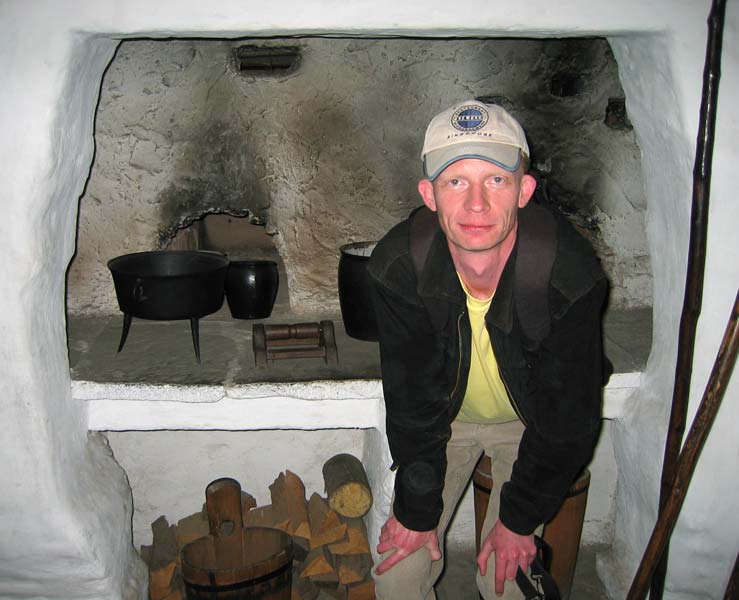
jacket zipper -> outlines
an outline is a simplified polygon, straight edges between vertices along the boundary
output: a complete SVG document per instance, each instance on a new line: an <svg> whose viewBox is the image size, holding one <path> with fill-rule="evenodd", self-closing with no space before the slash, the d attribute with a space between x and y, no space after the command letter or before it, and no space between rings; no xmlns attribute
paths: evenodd
<svg viewBox="0 0 739 600"><path fill-rule="evenodd" d="M458 357L459 355L457 372L455 384L452 391L450 395L450 399L453 399L458 387L461 372L462 354L461 324L461 321L465 311L462 311L459 316L457 322L458 344Z"/></svg>
<svg viewBox="0 0 739 600"><path fill-rule="evenodd" d="M507 383L499 366L498 369L499 375L503 383L507 393L510 403L519 419L521 420L525 427L529 427L528 426L520 411Z"/></svg>

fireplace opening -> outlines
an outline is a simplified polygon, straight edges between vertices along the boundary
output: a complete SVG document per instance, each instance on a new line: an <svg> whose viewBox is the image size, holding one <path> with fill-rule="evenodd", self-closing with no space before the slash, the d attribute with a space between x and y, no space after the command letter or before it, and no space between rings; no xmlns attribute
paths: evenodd
<svg viewBox="0 0 739 600"><path fill-rule="evenodd" d="M104 77L96 117L96 155L86 192L80 200L77 251L69 270L67 306L70 314L116 314L117 306L106 263L112 257L131 252L206 243L214 226L236 231L237 218L263 229L284 266L290 309L296 316L339 311L336 274L342 244L377 239L421 202L414 185L422 175L419 156L424 127L433 114L461 99L476 97L500 103L524 124L532 152L532 164L552 204L562 209L595 246L612 283L611 306L622 310L651 307L651 280L644 220L646 204L640 165L640 151L630 125L616 63L606 39L446 39L298 37L230 40L178 39L135 39L122 41ZM287 47L297 59L292 68L273 68L268 77L242 75L234 56L284 56Z"/></svg>
<svg viewBox="0 0 739 600"><path fill-rule="evenodd" d="M300 68L270 71L269 76L236 72L233 53L244 45L283 48L285 39L235 40L125 40L104 75L96 118L96 157L80 207L76 254L68 275L68 314L71 325L70 358L76 398L89 399L91 428L103 431L130 480L134 499L134 541L146 544L150 523L161 514L177 514L177 504L199 496L202 483L224 466L217 452L234 447L230 461L251 476L263 466L239 463L257 438L272 459L275 437L295 435L286 431L242 431L315 428L299 434L316 447L289 456L303 459L326 447L325 423L296 424L301 411L277 412L292 394L305 392L308 406L336 392L329 385L315 392L281 388L279 384L380 378L376 345L339 338L340 369L332 372L320 364L284 361L279 369L259 370L249 353L251 324L216 315L203 325L203 366L195 368L187 331L161 322L147 339L141 323L134 324L125 352L115 357L119 314L106 263L113 256L141 250L187 248L213 249L233 256L254 253L280 258L282 305L278 299L278 321L315 320L328 312L338 316L337 269L342 244L378 238L420 203L415 186L422 173L419 156L424 126L432 115L462 98L478 97L501 103L524 123L532 151L533 166L548 202L562 210L595 245L612 283L611 309L640 312L651 307L651 280L644 222L645 200L638 149L613 56L605 39L373 39L297 37L289 41L300 48ZM362 427L342 433L335 447L344 450L348 440L362 448L366 435L379 437L366 416L366 398L354 388L346 392L353 404L352 418L330 420L331 427ZM637 362L621 366L627 375L642 369L651 342L626 335L624 346L643 351ZM149 481L163 478L176 484L161 492L151 492ZM174 446L191 449L186 460L162 450ZM99 335L98 317L107 318L115 333ZM637 328L649 332L650 316L642 316ZM386 447L378 442L375 460ZM252 392L254 382L268 391ZM192 464L203 472L193 478Z"/></svg>
<svg viewBox="0 0 739 600"><path fill-rule="evenodd" d="M206 250L224 253L232 260L278 260L279 256L271 235L267 233L264 225L247 216L236 216L226 213L210 213L179 229L162 247L167 250Z"/></svg>

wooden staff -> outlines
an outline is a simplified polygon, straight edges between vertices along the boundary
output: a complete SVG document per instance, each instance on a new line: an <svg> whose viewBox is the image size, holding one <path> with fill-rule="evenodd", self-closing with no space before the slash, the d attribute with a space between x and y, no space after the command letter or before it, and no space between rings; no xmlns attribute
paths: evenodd
<svg viewBox="0 0 739 600"><path fill-rule="evenodd" d="M739 553L736 559L732 573L729 581L726 588L723 600L735 600L739 595Z"/></svg>
<svg viewBox="0 0 739 600"><path fill-rule="evenodd" d="M700 111L700 121L693 175L693 190L689 249L684 300L679 332L678 349L671 412L663 462L659 503L659 515L663 512L670 496L687 417L696 328L701 309L706 249L711 172L717 101L720 76L720 65L725 7L725 0L714 0L708 19L709 32L703 78L703 87ZM664 587L668 558L668 547L655 571L649 600L661 600Z"/></svg>
<svg viewBox="0 0 739 600"><path fill-rule="evenodd" d="M739 348L739 291L738 289L732 312L702 400L694 419L677 463L676 475L664 508L658 518L639 567L627 596L627 600L643 600L646 591L657 564L666 548L687 492L698 458L709 433L729 381Z"/></svg>

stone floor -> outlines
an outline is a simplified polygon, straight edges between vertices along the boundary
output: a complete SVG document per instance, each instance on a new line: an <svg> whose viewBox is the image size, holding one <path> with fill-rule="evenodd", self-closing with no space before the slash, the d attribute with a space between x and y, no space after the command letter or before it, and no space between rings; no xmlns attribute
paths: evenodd
<svg viewBox="0 0 739 600"><path fill-rule="evenodd" d="M444 572L436 587L437 600L475 600L479 597L475 581L475 573L476 569L474 547L467 550L460 548L454 548L448 551L446 564ZM569 600L609 600L595 569L595 556L599 548L595 546L584 546L580 549Z"/></svg>

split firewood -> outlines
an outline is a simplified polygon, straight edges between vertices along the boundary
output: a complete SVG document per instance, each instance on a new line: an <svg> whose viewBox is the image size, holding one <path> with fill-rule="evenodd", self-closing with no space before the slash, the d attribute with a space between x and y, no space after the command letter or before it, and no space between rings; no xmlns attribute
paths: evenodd
<svg viewBox="0 0 739 600"><path fill-rule="evenodd" d="M165 600L185 600L185 597L183 593L180 589L174 589L169 595L162 599Z"/></svg>
<svg viewBox="0 0 739 600"><path fill-rule="evenodd" d="M347 587L347 600L375 600L375 591L374 582L371 578L366 581L361 583L349 585Z"/></svg>
<svg viewBox="0 0 739 600"><path fill-rule="evenodd" d="M288 470L284 473L281 473L275 481L269 486L272 502L273 510L279 521L287 519L289 523L288 532L292 534L305 523L309 523L305 495L305 488L301 478Z"/></svg>
<svg viewBox="0 0 739 600"><path fill-rule="evenodd" d="M334 586L332 585L322 586L319 596L315 600L347 600L347 593L346 586L342 585Z"/></svg>
<svg viewBox="0 0 739 600"><path fill-rule="evenodd" d="M349 584L362 582L366 579L372 566L372 560L370 554L346 554L335 556L336 568L340 584Z"/></svg>
<svg viewBox="0 0 739 600"><path fill-rule="evenodd" d="M176 526L170 526L164 516L161 516L151 524L153 538L151 550L146 552L149 559L148 565L151 570L158 570L177 560L178 554L178 550L175 530Z"/></svg>
<svg viewBox="0 0 739 600"><path fill-rule="evenodd" d="M150 600L163 600L171 594L172 590L171 586L176 568L176 563L173 561L163 567L150 570L149 585L149 594Z"/></svg>
<svg viewBox="0 0 739 600"><path fill-rule="evenodd" d="M347 526L345 523L341 523L340 525L334 528L312 536L310 539L310 545L311 549L347 540Z"/></svg>
<svg viewBox="0 0 739 600"><path fill-rule="evenodd" d="M367 537L366 527L361 519L351 519L346 521L347 529L347 540L343 542L339 542L329 545L329 551L334 555L369 554L370 549Z"/></svg>
<svg viewBox="0 0 739 600"><path fill-rule="evenodd" d="M316 535L326 531L331 530L341 525L341 518L337 512L330 508L328 502L317 493L313 493L308 502L308 517L312 534Z"/></svg>
<svg viewBox="0 0 739 600"><path fill-rule="evenodd" d="M207 519L202 512L198 512L183 518L178 521L176 529L176 538L178 547L181 552L185 545L202 537L206 536L210 533Z"/></svg>
<svg viewBox="0 0 739 600"><path fill-rule="evenodd" d="M314 581L321 576L331 575L335 577L338 583L338 577L329 556L322 546L311 551L306 558L304 562L304 567L300 575L301 578L309 578Z"/></svg>
<svg viewBox="0 0 739 600"><path fill-rule="evenodd" d="M256 508L257 504L256 499L250 494L242 490L241 495L242 516L245 521L246 514L252 509Z"/></svg>
<svg viewBox="0 0 739 600"><path fill-rule="evenodd" d="M326 588L330 590L335 591L338 585L338 573L334 570L329 573L322 574L310 577L311 581L321 588Z"/></svg>
<svg viewBox="0 0 739 600"><path fill-rule="evenodd" d="M322 469L329 506L341 515L348 517L362 517L367 513L372 503L372 495L366 473L362 464L357 458L349 454L343 453L333 457L326 462Z"/></svg>
<svg viewBox="0 0 739 600"><path fill-rule="evenodd" d="M296 536L292 536L293 548L293 558L295 564L304 562L311 550L310 544L310 541L311 540Z"/></svg>
<svg viewBox="0 0 739 600"><path fill-rule="evenodd" d="M257 507L249 511L243 515L244 525L246 527L273 527L275 522L272 505L264 505L266 506Z"/></svg>
<svg viewBox="0 0 739 600"><path fill-rule="evenodd" d="M292 580L291 593L291 600L316 600L319 594L319 588L307 578L302 578L294 576Z"/></svg>
<svg viewBox="0 0 739 600"><path fill-rule="evenodd" d="M312 548L310 527L307 521L299 525L292 534L293 550L294 560L300 561L304 560Z"/></svg>

